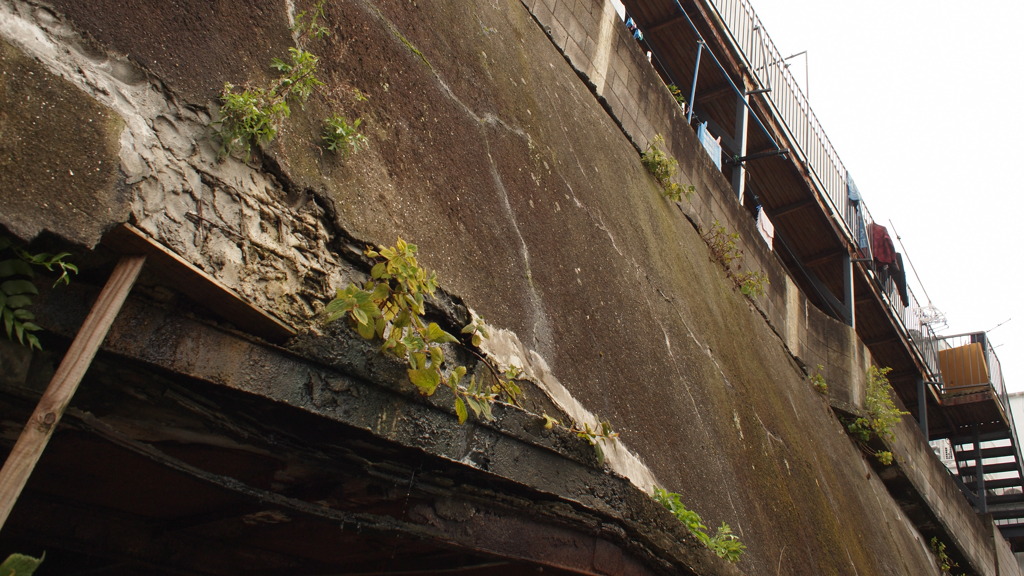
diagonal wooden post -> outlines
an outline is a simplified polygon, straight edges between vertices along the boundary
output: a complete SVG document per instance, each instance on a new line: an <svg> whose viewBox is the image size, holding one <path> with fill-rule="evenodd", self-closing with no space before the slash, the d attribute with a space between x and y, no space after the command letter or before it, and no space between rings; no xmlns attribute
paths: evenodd
<svg viewBox="0 0 1024 576"><path fill-rule="evenodd" d="M124 256L119 261L51 380L47 388L0 471L0 526L1 530L81 381L143 267L145 256Z"/></svg>

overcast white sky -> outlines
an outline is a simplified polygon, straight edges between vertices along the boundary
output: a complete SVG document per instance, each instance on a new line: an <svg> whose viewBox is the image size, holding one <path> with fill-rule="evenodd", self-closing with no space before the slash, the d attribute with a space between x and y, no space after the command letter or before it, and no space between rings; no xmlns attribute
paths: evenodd
<svg viewBox="0 0 1024 576"><path fill-rule="evenodd" d="M795 77L803 84L807 65L810 103L877 221L888 226L891 220L922 280L923 291L911 277L911 285L919 300L932 303L946 314L949 324L944 334L990 330L1009 391L1024 391L1024 363L1018 359L1024 348L1024 273L1020 239L1024 228L1024 201L1017 169L1024 164L1021 57L1024 53L1024 2L1004 0L966 3L938 0L831 2L816 0L749 0L783 57L806 50L809 54L789 60Z"/></svg>

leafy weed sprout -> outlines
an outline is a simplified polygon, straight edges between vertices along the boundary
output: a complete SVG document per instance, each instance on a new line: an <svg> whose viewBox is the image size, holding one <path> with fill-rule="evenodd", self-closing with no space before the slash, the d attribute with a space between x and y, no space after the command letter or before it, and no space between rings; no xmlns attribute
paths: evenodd
<svg viewBox="0 0 1024 576"><path fill-rule="evenodd" d="M351 284L339 290L323 311L329 323L347 317L350 326L364 339L382 341L381 352L403 360L407 365L408 380L422 395L431 396L439 389L447 388L454 397L453 405L460 424L465 423L471 410L475 417L488 421L493 420L492 405L499 402L518 405L523 391L517 383L523 372L514 365L501 371L476 350L489 335L489 329L480 317L474 317L461 331L463 341L425 318L427 301L438 289L437 275L418 264L418 247L399 238L393 247L367 248L365 255L374 261L368 280L361 285ZM593 426L572 422L565 428L594 447L599 462L603 464L604 454L599 441L618 437L606 420ZM491 374L490 379L469 375L467 383L467 366L447 364L446 346L460 346L478 358ZM562 423L544 413L544 428L549 429Z"/></svg>
<svg viewBox="0 0 1024 576"><path fill-rule="evenodd" d="M688 200L696 189L692 185L684 186L671 181L678 169L678 162L673 158L667 155L662 149L664 145L664 139L660 134L655 137L641 157L642 164L661 186L663 195L670 200L678 202L685 196Z"/></svg>
<svg viewBox="0 0 1024 576"><path fill-rule="evenodd" d="M770 283L766 274L761 271L749 271L739 275L736 279L739 285L741 293L748 296L757 297L763 296L766 290L766 286Z"/></svg>
<svg viewBox="0 0 1024 576"><path fill-rule="evenodd" d="M23 249L14 246L13 242L5 236L0 236L0 313L7 338L28 347L42 350L37 336L32 333L41 329L35 322L34 314L26 308L32 304L32 297L39 293L33 281L35 274L34 268L43 268L49 271L60 271L60 275L54 283L54 287L62 283L66 285L70 282L70 275L78 272L78 268L66 259L71 255L66 252L56 254L44 253L32 254Z"/></svg>
<svg viewBox="0 0 1024 576"><path fill-rule="evenodd" d="M365 147L368 142L367 138L358 131L363 119L358 118L350 124L347 118L338 114L325 120L322 138L327 150L340 153L344 155L351 153L357 153L361 147Z"/></svg>
<svg viewBox="0 0 1024 576"><path fill-rule="evenodd" d="M812 385L820 394L828 394L828 385L823 374L824 368L822 364L818 364L815 373L810 376L809 378Z"/></svg>
<svg viewBox="0 0 1024 576"><path fill-rule="evenodd" d="M728 270L734 262L742 258L742 251L738 248L739 234L734 232L727 232L724 226L716 219L713 223L711 227L703 236L709 247L712 258Z"/></svg>
<svg viewBox="0 0 1024 576"><path fill-rule="evenodd" d="M295 104L304 105L316 89L324 84L317 76L320 59L313 53L300 46L311 38L321 38L329 34L329 29L320 23L324 17L324 0L320 0L310 11L302 11L297 14L292 30L296 33L298 46L289 48L287 58L273 58L269 65L281 74L266 87L237 87L229 83L225 83L220 96L220 118L215 122L221 142L221 155L243 153L247 159L254 148L274 140L284 122L291 114L291 106Z"/></svg>
<svg viewBox="0 0 1024 576"><path fill-rule="evenodd" d="M671 512L704 546L708 548L721 558L733 563L739 560L746 547L732 531L728 524L723 522L716 531L714 535L709 535L701 517L697 512L688 509L681 501L680 495L654 486L652 498Z"/></svg>
<svg viewBox="0 0 1024 576"><path fill-rule="evenodd" d="M862 415L847 424L847 429L856 439L865 444L875 437L885 440L890 440L894 438L894 428L908 412L898 409L893 399L891 386L887 377L892 368L879 368L872 365L869 370L865 401L865 408ZM874 456L884 465L890 465L894 459L890 451L875 451Z"/></svg>

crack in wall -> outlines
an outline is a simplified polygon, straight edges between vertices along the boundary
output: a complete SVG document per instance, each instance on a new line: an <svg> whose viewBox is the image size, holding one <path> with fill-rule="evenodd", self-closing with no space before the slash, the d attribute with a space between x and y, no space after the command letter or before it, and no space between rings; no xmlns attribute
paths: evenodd
<svg viewBox="0 0 1024 576"><path fill-rule="evenodd" d="M313 312L310 302L326 297L329 292L290 294L290 286L302 287L308 273L323 278L323 287L340 284L342 267L329 248L331 240L324 212L314 201L294 210L287 205L289 181L282 181L274 174L231 157L221 158L214 145L210 114L202 106L181 102L169 88L124 57L97 52L58 15L41 5L20 0L0 0L0 36L37 60L52 73L68 81L121 117L125 126L120 136L120 167L131 194L131 215L136 226L258 305L296 323L306 323Z"/></svg>

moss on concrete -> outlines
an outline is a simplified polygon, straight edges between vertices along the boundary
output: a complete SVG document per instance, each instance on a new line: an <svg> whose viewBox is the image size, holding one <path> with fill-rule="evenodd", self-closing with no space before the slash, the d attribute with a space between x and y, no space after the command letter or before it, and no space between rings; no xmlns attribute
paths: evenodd
<svg viewBox="0 0 1024 576"><path fill-rule="evenodd" d="M127 218L126 196L118 186L118 139L122 124L117 116L70 83L52 74L8 43L0 41L0 187L3 191L3 208L0 212L0 223L22 238L30 239L47 230L77 243L92 247L97 242L105 229Z"/></svg>

